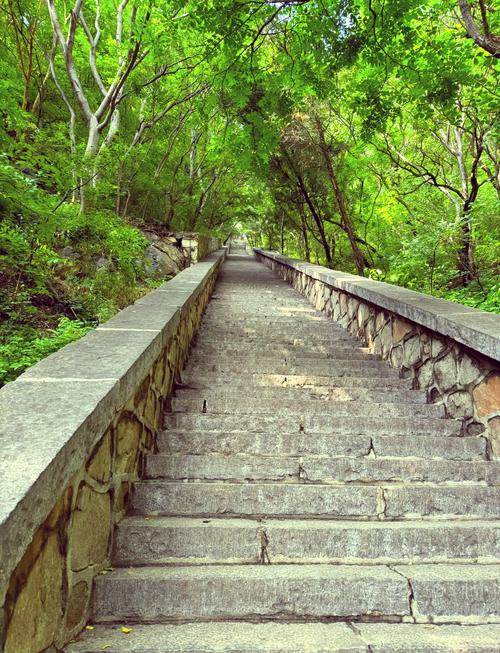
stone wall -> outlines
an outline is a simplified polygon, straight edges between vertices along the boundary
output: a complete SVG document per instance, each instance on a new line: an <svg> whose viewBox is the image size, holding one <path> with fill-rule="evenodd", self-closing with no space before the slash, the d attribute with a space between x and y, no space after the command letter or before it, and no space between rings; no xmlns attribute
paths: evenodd
<svg viewBox="0 0 500 653"><path fill-rule="evenodd" d="M389 361L392 366L400 369L402 376L414 378L414 387L427 389L429 402L445 404L447 416L462 421L462 435L487 438L489 457L500 459L500 316L487 313L387 284L340 272L288 258L276 253L255 249L257 259L271 268L308 298L317 309L324 312L366 343L372 352Z"/></svg>
<svg viewBox="0 0 500 653"><path fill-rule="evenodd" d="M200 261L204 259L208 255L214 251L218 250L221 246L221 242L220 239L200 234L198 234L196 251L194 252L195 260Z"/></svg>
<svg viewBox="0 0 500 653"><path fill-rule="evenodd" d="M36 365L0 391L0 441L2 448L2 472L0 479L0 602L2 606L0 649L5 653L54 653L85 625L88 618L93 577L109 567L115 525L125 513L133 482L141 476L145 454L154 449L164 400L169 396L176 375L182 368L192 339L209 298L225 253L222 249L207 260L188 269L123 311L81 340L66 347Z"/></svg>

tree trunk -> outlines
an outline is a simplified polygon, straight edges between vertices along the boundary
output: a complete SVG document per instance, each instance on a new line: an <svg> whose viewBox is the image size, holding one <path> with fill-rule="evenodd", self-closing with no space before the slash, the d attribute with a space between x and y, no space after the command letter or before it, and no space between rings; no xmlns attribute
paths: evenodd
<svg viewBox="0 0 500 653"><path fill-rule="evenodd" d="M307 223L305 217L303 213L303 209L301 207L300 211L301 223L301 229L303 241L304 249L304 257L307 262L310 262L310 255L311 257L309 242L308 238Z"/></svg>
<svg viewBox="0 0 500 653"><path fill-rule="evenodd" d="M327 175L331 183L343 225L348 236L351 247L355 265L359 275L364 276L364 272L367 262L357 243L353 224L346 208L342 191L339 185L334 169L330 150L325 140L325 136L323 126L318 116L314 114L314 118L320 143L320 148L325 164Z"/></svg>
<svg viewBox="0 0 500 653"><path fill-rule="evenodd" d="M282 255L284 255L284 213L282 213L281 217L280 232L281 252Z"/></svg>
<svg viewBox="0 0 500 653"><path fill-rule="evenodd" d="M476 278L474 258L472 223L470 207L466 201L463 215L461 229L461 242L458 254L458 268L460 275L460 285L464 287L468 286L471 281Z"/></svg>
<svg viewBox="0 0 500 653"><path fill-rule="evenodd" d="M317 227L327 263L327 267L333 268L333 264L330 247L325 233L323 221L317 212L300 173L294 171L297 179L298 185Z"/></svg>

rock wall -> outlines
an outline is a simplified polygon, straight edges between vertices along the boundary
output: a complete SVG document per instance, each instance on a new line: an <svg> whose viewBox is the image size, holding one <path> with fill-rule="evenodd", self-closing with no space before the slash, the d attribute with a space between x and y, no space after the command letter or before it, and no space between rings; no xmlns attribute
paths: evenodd
<svg viewBox="0 0 500 653"><path fill-rule="evenodd" d="M146 257L149 261L148 273L157 279L175 275L182 270L202 260L207 256L221 247L220 239L196 233L173 233L162 236L152 232L144 232L145 237L151 242L145 253Z"/></svg>
<svg viewBox="0 0 500 653"><path fill-rule="evenodd" d="M88 619L93 577L97 574L106 573L113 545L114 526L125 514L133 482L141 476L145 454L154 449L164 400L169 396L175 378L187 357L189 346L210 296L225 252L220 251L205 262L195 265L126 309L78 342L68 346L36 365L0 391L0 426L3 472L0 482L0 604L2 608L0 649L5 653L54 653L82 629Z"/></svg>
<svg viewBox="0 0 500 653"><path fill-rule="evenodd" d="M487 313L387 284L340 272L288 258L275 253L256 249L255 254L258 260L274 270L300 292L306 296L317 309L324 312L366 343L374 353L389 361L392 366L400 369L402 376L414 378L414 387L427 389L429 402L445 404L447 416L461 420L463 436L477 436L487 438L489 456L500 460L500 317Z"/></svg>

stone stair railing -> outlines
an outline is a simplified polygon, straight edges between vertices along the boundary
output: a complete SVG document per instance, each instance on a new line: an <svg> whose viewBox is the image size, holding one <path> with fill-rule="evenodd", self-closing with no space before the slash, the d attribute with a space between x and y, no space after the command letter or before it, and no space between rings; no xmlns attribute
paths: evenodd
<svg viewBox="0 0 500 653"><path fill-rule="evenodd" d="M462 435L486 437L489 458L500 459L500 316L389 284L380 282L286 257L275 252L254 249L256 257L308 298L313 305L337 321L352 334L364 340L372 352L389 361L392 366L401 370L401 375L414 380L414 387L425 389L431 402L444 404L447 416L462 421Z"/></svg>
<svg viewBox="0 0 500 653"><path fill-rule="evenodd" d="M132 484L141 474L146 453L154 449L165 397L169 396L175 378L183 364L227 251L219 250L124 310L80 340L69 345L34 366L0 391L0 433L1 455L0 496L0 649L5 653L55 653L87 623L93 577L109 568L114 526L125 513Z"/></svg>

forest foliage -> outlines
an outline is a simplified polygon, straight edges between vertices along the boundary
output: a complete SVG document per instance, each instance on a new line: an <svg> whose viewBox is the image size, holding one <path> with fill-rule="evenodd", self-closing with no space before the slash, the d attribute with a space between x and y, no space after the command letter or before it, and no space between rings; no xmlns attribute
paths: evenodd
<svg viewBox="0 0 500 653"><path fill-rule="evenodd" d="M252 244L492 311L500 308L500 192L498 63L500 56L500 12L484 1L444 0L125 0L0 0L0 320L0 383L12 379L27 366L106 319L153 286L143 254L148 243L141 230L192 230L224 236L243 230Z"/></svg>

